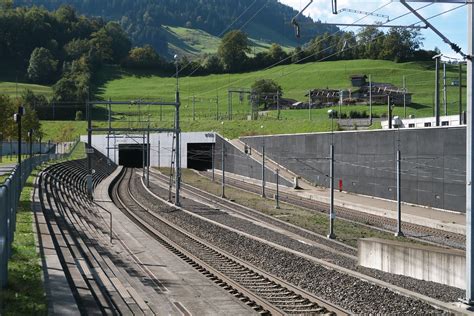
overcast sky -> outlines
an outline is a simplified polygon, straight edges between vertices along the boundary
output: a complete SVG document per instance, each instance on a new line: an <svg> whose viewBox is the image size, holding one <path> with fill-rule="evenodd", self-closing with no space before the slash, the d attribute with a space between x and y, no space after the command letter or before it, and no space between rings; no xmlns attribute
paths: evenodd
<svg viewBox="0 0 474 316"><path fill-rule="evenodd" d="M468 5L430 20L433 25L452 41L461 47L466 54L467 46L467 11ZM331 0L315 0L304 14L316 20L331 23L354 23L357 19L364 18L357 23L369 24L379 21L385 22L385 18L375 17L367 17L363 14L359 14L344 12L334 16L331 12ZM359 0L338 0L338 9L350 9L371 12L383 6L385 6L375 13L388 15L391 20L409 11L399 2L387 0L357 1ZM424 43L424 49L431 49L438 47L442 53L454 57L460 57L449 48L432 30L421 30L422 36L425 38ZM446 4L433 4L419 11L423 17L427 18L460 5ZM278 0L281 2L299 10L309 3L309 0ZM420 20L411 14L388 24L409 25ZM419 8L428 4L411 2L410 5L415 8ZM352 27L346 30L357 31L358 28Z"/></svg>

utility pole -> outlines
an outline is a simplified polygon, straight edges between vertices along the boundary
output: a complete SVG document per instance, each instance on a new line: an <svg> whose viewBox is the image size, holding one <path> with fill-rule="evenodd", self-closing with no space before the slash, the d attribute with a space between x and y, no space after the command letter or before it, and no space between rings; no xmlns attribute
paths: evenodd
<svg viewBox="0 0 474 316"><path fill-rule="evenodd" d="M473 31L474 5L467 5L468 15L468 50L467 55L471 57L467 59L467 116L466 139L467 144L466 155L466 225L466 295L466 301L471 304L474 300L474 273L472 239L474 232L474 226L472 225L473 200L474 189L472 182L474 177L473 160L473 149L474 145L473 138L473 125L474 121L473 104L473 90L474 86L473 63L472 57L474 53L474 35Z"/></svg>
<svg viewBox="0 0 474 316"><path fill-rule="evenodd" d="M217 93L216 98L216 120L219 120L219 97Z"/></svg>
<svg viewBox="0 0 474 316"><path fill-rule="evenodd" d="M175 118L176 140L176 183L175 187L176 191L175 200L175 205L180 207L180 195L181 173L181 168L180 145L180 133L181 135L180 126L180 98L179 91L178 62L177 55L175 55L176 71L176 105Z"/></svg>
<svg viewBox="0 0 474 316"><path fill-rule="evenodd" d="M387 96L388 100L388 128L391 129L392 129L392 108L390 102L390 95Z"/></svg>
<svg viewBox="0 0 474 316"><path fill-rule="evenodd" d="M442 55L437 55L433 57L435 60L435 110L436 126L440 126L440 109L439 90L439 64L441 56Z"/></svg>
<svg viewBox="0 0 474 316"><path fill-rule="evenodd" d="M443 92L444 110L444 115L446 116L448 115L447 104L447 92L446 75L446 63L443 63Z"/></svg>
<svg viewBox="0 0 474 316"><path fill-rule="evenodd" d="M193 121L195 121L195 97L193 94L192 101L192 113Z"/></svg>
<svg viewBox="0 0 474 316"><path fill-rule="evenodd" d="M330 176L329 174L330 180L330 207L329 214L330 220L329 233L326 237L330 239L335 239L334 228L334 221L335 217L334 208L334 146L333 142L330 146Z"/></svg>
<svg viewBox="0 0 474 316"><path fill-rule="evenodd" d="M459 125L462 125L463 123L462 110L462 64L463 63L459 62L459 81L458 79L459 85Z"/></svg>
<svg viewBox="0 0 474 316"><path fill-rule="evenodd" d="M280 209L279 202L279 170L277 167L276 171L275 176L276 174L276 194L275 196L276 204L275 208L278 209Z"/></svg>
<svg viewBox="0 0 474 316"><path fill-rule="evenodd" d="M396 166L397 172L397 231L394 235L398 237L403 237L404 235L401 228L401 161L400 140L400 131L398 127L398 139L397 160L397 168Z"/></svg>
<svg viewBox="0 0 474 316"><path fill-rule="evenodd" d="M211 156L212 160L212 180L214 183L215 179L215 142L212 146L212 150L211 152L212 158Z"/></svg>
<svg viewBox="0 0 474 316"><path fill-rule="evenodd" d="M88 98L86 105L86 110L87 114L86 114L88 122L88 142L86 147L87 159L87 166L88 170L87 179L87 184L88 194L91 199L93 195L92 170L92 156L93 152L92 145L92 126L91 109L90 107L91 105L89 101L89 95Z"/></svg>
<svg viewBox="0 0 474 316"><path fill-rule="evenodd" d="M222 173L221 190L221 196L222 198L226 198L225 195L225 140L223 140L222 151L222 155L221 159L222 159L221 163L222 165Z"/></svg>
<svg viewBox="0 0 474 316"><path fill-rule="evenodd" d="M280 99L279 92L277 92L277 120L280 120Z"/></svg>
<svg viewBox="0 0 474 316"><path fill-rule="evenodd" d="M266 197L265 190L265 144L263 144L262 149L262 195L260 195L264 198Z"/></svg>
<svg viewBox="0 0 474 316"><path fill-rule="evenodd" d="M372 79L370 73L369 75L369 115L370 125L372 125Z"/></svg>
<svg viewBox="0 0 474 316"><path fill-rule="evenodd" d="M107 158L108 164L109 166L111 162L110 159L110 140L111 122L111 100L109 97L109 102L107 106L108 108L108 126L107 143Z"/></svg>
<svg viewBox="0 0 474 316"><path fill-rule="evenodd" d="M3 133L0 132L0 163L4 162L3 161Z"/></svg>
<svg viewBox="0 0 474 316"><path fill-rule="evenodd" d="M161 159L160 155L161 149L160 139L158 139L157 155L158 157L158 163L157 165L159 169L161 166L160 167L161 163Z"/></svg>
<svg viewBox="0 0 474 316"><path fill-rule="evenodd" d="M145 132L143 132L142 137L142 178L145 182L146 180L146 148L145 142L146 138L145 136Z"/></svg>
<svg viewBox="0 0 474 316"><path fill-rule="evenodd" d="M311 109L311 90L309 90L308 95L308 106L309 114L309 118L310 122L312 120Z"/></svg>
<svg viewBox="0 0 474 316"><path fill-rule="evenodd" d="M404 74L403 79L403 98L404 114L404 118L408 117L407 116L406 101L406 77Z"/></svg>
<svg viewBox="0 0 474 316"><path fill-rule="evenodd" d="M149 189L150 185L150 160L151 154L150 131L150 122L148 121L147 140L147 165L146 163L147 173L146 178L147 182L147 186ZM149 116L148 119L149 121Z"/></svg>
<svg viewBox="0 0 474 316"><path fill-rule="evenodd" d="M31 129L28 131L29 149L29 172L31 172L32 168L32 164L33 150L32 145L33 133L33 129Z"/></svg>
<svg viewBox="0 0 474 316"><path fill-rule="evenodd" d="M228 91L228 110L227 108L228 114L227 116L229 121L230 120L232 119L231 113L232 101L232 92Z"/></svg>
<svg viewBox="0 0 474 316"><path fill-rule="evenodd" d="M22 117L25 113L25 109L23 106L19 106L18 109L17 113L14 114L14 119L15 121L18 125L18 171L21 179L22 175L22 171L21 164L22 158L21 156L22 152L21 148L22 142L22 129L21 125ZM21 181L19 181L19 185L18 189L20 193L21 191Z"/></svg>

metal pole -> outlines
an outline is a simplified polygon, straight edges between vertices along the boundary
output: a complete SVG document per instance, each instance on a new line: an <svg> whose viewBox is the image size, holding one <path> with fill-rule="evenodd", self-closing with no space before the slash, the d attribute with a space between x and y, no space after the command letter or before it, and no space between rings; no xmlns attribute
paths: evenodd
<svg viewBox="0 0 474 316"><path fill-rule="evenodd" d="M408 117L407 116L406 99L406 76L403 76L403 98L404 114L404 118Z"/></svg>
<svg viewBox="0 0 474 316"><path fill-rule="evenodd" d="M175 205L180 207L180 195L181 173L181 167L180 144L180 133L181 135L180 126L180 100L179 91L178 68L178 63L176 63L176 81L177 79L176 86L176 109L175 113L176 117L175 118L176 140L176 186L175 184L176 190Z"/></svg>
<svg viewBox="0 0 474 316"><path fill-rule="evenodd" d="M372 125L372 93L372 79L370 74L369 77L369 115L370 125Z"/></svg>
<svg viewBox="0 0 474 316"><path fill-rule="evenodd" d="M108 112L108 127L107 142L107 159L109 166L111 162L110 159L110 138L111 120L111 100L109 97Z"/></svg>
<svg viewBox="0 0 474 316"><path fill-rule="evenodd" d="M147 140L147 165L146 163L147 173L146 177L147 183L147 187L150 187L150 156L151 150L150 145L150 131L149 129L150 127L148 122Z"/></svg>
<svg viewBox="0 0 474 316"><path fill-rule="evenodd" d="M279 202L279 169L276 169L276 194L275 196L276 204L275 208L278 209L280 209Z"/></svg>
<svg viewBox="0 0 474 316"><path fill-rule="evenodd" d="M326 237L330 239L335 239L334 228L334 221L335 217L334 210L334 146L332 143L330 146L330 200L329 221L329 233Z"/></svg>
<svg viewBox="0 0 474 316"><path fill-rule="evenodd" d="M394 236L400 237L404 236L404 235L401 228L401 153L399 149L397 151L397 215L397 231Z"/></svg>
<svg viewBox="0 0 474 316"><path fill-rule="evenodd" d="M392 129L392 109L390 103L390 96L388 96L388 128L391 129Z"/></svg>
<svg viewBox="0 0 474 316"><path fill-rule="evenodd" d="M263 144L262 149L262 197L264 198L266 197L265 190L265 144Z"/></svg>
<svg viewBox="0 0 474 316"><path fill-rule="evenodd" d="M462 64L460 61L459 66L459 104L459 125L462 125L463 123L462 110Z"/></svg>
<svg viewBox="0 0 474 316"><path fill-rule="evenodd" d="M160 159L161 161L160 153L161 149L160 138L158 141L157 156L158 154L158 166L157 164L158 168L162 167L159 165L161 164Z"/></svg>
<svg viewBox="0 0 474 316"><path fill-rule="evenodd" d="M92 171L92 122L90 104L89 99L86 104L86 108L88 123L88 143L86 147L87 151L87 166L88 170L87 179L87 184L88 194L91 199L93 194Z"/></svg>
<svg viewBox="0 0 474 316"><path fill-rule="evenodd" d="M3 161L3 133L0 133L0 163L4 162Z"/></svg>
<svg viewBox="0 0 474 316"><path fill-rule="evenodd" d="M231 120L231 115L232 99L232 92L229 92L228 90L228 113L227 117L228 115L228 120Z"/></svg>
<svg viewBox="0 0 474 316"><path fill-rule="evenodd" d="M222 158L222 171L221 192L221 197L224 198L225 198L225 142L223 139L222 155L221 160Z"/></svg>
<svg viewBox="0 0 474 316"><path fill-rule="evenodd" d="M447 102L447 92L446 75L446 63L443 63L443 93L444 109L444 113L446 117L448 115Z"/></svg>
<svg viewBox="0 0 474 316"><path fill-rule="evenodd" d="M142 137L142 178L145 182L146 178L146 174L145 170L146 166L146 158L145 141L145 132L143 132Z"/></svg>
<svg viewBox="0 0 474 316"><path fill-rule="evenodd" d="M212 180L214 183L215 179L215 142L212 146L212 153L211 151L212 159Z"/></svg>
<svg viewBox="0 0 474 316"><path fill-rule="evenodd" d="M440 57L435 58L435 60L436 64L435 65L435 112L436 122L436 126L439 126L440 124L440 114L439 86L439 63Z"/></svg>
<svg viewBox="0 0 474 316"><path fill-rule="evenodd" d="M219 120L219 97L217 94L216 99L216 120Z"/></svg>
<svg viewBox="0 0 474 316"><path fill-rule="evenodd" d="M280 120L280 99L279 92L277 92L277 120Z"/></svg>
<svg viewBox="0 0 474 316"><path fill-rule="evenodd" d="M472 59L467 59L467 116L466 139L467 140L466 159L466 242L466 299L469 304L474 300L474 273L473 256L472 239L474 232L472 223L473 199L474 192L472 183L474 175L473 164L473 148L474 144L473 139L473 124L474 120L473 103L474 99L473 90L474 86L473 65ZM467 7L468 13L468 56L473 56L474 35L473 31L474 5L471 5Z"/></svg>
<svg viewBox="0 0 474 316"><path fill-rule="evenodd" d="M312 120L311 113L311 90L309 90L308 97L308 104L309 114L309 118L310 122Z"/></svg>
<svg viewBox="0 0 474 316"><path fill-rule="evenodd" d="M195 97L193 94L192 101L192 109L193 121L195 121Z"/></svg>
<svg viewBox="0 0 474 316"><path fill-rule="evenodd" d="M42 152L42 137L40 134L39 141L39 153L41 156Z"/></svg>

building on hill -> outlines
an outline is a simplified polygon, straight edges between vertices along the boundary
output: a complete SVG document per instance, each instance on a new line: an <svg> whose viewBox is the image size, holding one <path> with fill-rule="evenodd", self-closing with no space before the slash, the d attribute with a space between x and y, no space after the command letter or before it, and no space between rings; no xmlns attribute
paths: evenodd
<svg viewBox="0 0 474 316"><path fill-rule="evenodd" d="M337 104L368 104L371 96L372 100L372 104L387 104L390 98L390 103L396 105L408 105L412 103L412 94L405 89L396 87L395 85L388 83L382 83L372 82L370 85L366 75L352 75L350 77L352 88L346 89L332 89L328 88L324 89L313 89L305 95L307 101L310 93L311 106L317 108L336 105ZM309 103L305 103L306 109Z"/></svg>

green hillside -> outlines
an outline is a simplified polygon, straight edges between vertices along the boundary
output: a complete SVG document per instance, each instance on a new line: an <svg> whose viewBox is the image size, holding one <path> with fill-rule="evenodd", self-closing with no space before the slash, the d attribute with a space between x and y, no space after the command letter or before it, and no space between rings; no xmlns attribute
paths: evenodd
<svg viewBox="0 0 474 316"><path fill-rule="evenodd" d="M0 94L8 95L13 97L17 95L21 95L25 90L31 90L36 94L40 94L44 95L49 98L52 94L52 90L51 87L40 85L24 83L20 83L16 84L15 82L4 81L0 81Z"/></svg>
<svg viewBox="0 0 474 316"><path fill-rule="evenodd" d="M191 55L213 54L217 52L221 39L202 30L182 27L163 26L163 28L167 37L168 45L168 52L178 52L178 54ZM249 38L250 42L250 46L253 54L266 51L268 50L272 43L270 40L258 39ZM290 52L294 47L289 41L286 46L281 46L285 51Z"/></svg>
<svg viewBox="0 0 474 316"><path fill-rule="evenodd" d="M371 74L374 82L385 82L400 86L405 75L409 92L413 93L413 104L407 107L407 114L419 117L432 116L434 73L431 64L421 63L395 63L387 61L362 60L323 62L298 65L280 66L269 70L237 74L227 74L179 78L182 107L181 109L182 127L184 131L211 130L219 131L229 137L236 137L240 135L326 131L330 129L330 122L327 116L327 109L312 109L310 122L308 110L285 110L281 112L281 120L276 120L276 111L269 111L257 121L247 121L251 106L245 98L241 104L238 95L234 95L233 102L234 121L227 121L228 98L227 88L249 88L256 79L264 78L276 80L283 88L284 97L306 102L305 95L310 88L350 88L349 76L353 74ZM97 97L103 99L111 98L113 101L138 99L174 101L176 79L149 72L130 72L114 66L107 66L102 69L97 78ZM165 108L160 112L159 108L131 105L113 107L113 119L116 126L134 126L134 122L149 112L153 126L173 126L173 109ZM85 132L85 122L42 122L48 138L57 139L72 138ZM448 86L448 114L456 114L458 110L458 87ZM368 106L342 106L341 111L347 114L351 111L368 111ZM386 105L373 106L373 113L378 116L386 115L387 109ZM448 73L448 83L457 78L457 68L451 67ZM395 107L394 115L403 116L403 107ZM95 121L96 126L106 126L105 122ZM195 113L193 121L193 95L195 99ZM6 83L0 81L0 87Z"/></svg>
<svg viewBox="0 0 474 316"><path fill-rule="evenodd" d="M331 88L338 89L350 88L349 76L355 74L371 74L374 82L391 83L401 88L404 75L406 79L408 91L413 93L413 104L409 109L408 114L412 114L418 117L432 115L434 72L430 64L418 63L396 63L388 61L362 60L321 62L296 65L279 66L268 70L237 74L227 74L180 78L181 96L184 101L193 96L193 95L207 105L211 98L215 99L218 94L224 103L227 103L227 91L228 87L237 88L249 88L254 81L262 78L275 80L283 87L284 98L290 98L302 101L306 100L304 96L310 88ZM99 96L105 99L109 97L116 100L125 100L141 98L148 99L165 99L170 100L174 98L175 80L171 77L163 77L149 73L130 72L114 67L108 67L101 75L102 83ZM448 86L448 100L457 101L457 87ZM457 67L448 72L448 77L453 79L457 77ZM456 109L456 104L451 104L450 113ZM200 112L206 111L206 106L200 105ZM245 108L240 109L245 112Z"/></svg>

